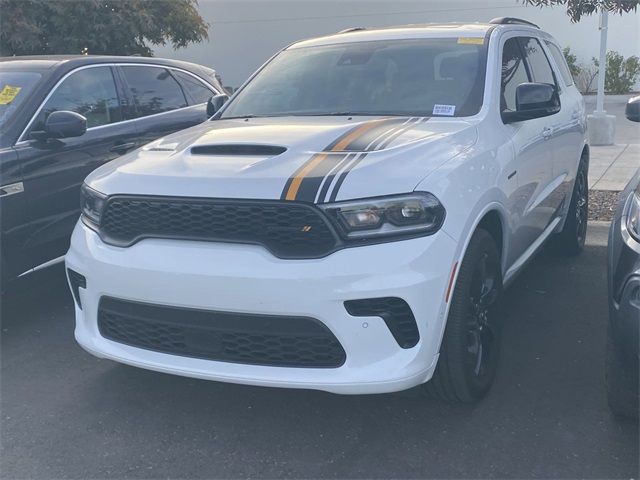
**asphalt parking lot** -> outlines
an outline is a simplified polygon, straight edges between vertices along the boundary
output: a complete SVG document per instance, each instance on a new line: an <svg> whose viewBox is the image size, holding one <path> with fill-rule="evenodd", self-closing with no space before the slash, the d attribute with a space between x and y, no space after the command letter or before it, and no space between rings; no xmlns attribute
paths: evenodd
<svg viewBox="0 0 640 480"><path fill-rule="evenodd" d="M3 300L1 352L1 474L3 478L233 478L245 477L410 478L638 478L638 424L616 421L607 410L603 382L605 321L607 316L605 266L607 225L591 225L587 250L576 259L559 259L543 251L507 293L502 362L495 385L487 398L477 406L450 406L422 397L418 390L379 396L339 396L318 392L258 388L187 379L136 369L92 357L74 343L72 302L59 267L24 278Z"/></svg>

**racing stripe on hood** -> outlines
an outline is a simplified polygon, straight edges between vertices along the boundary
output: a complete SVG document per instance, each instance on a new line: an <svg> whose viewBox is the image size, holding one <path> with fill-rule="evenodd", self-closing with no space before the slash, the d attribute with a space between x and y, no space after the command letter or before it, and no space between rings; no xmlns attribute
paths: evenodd
<svg viewBox="0 0 640 480"><path fill-rule="evenodd" d="M411 119L400 128L383 138L378 140L374 148L367 150L360 155L355 157L349 161L345 163L336 181L328 200L330 202L334 202L338 194L339 190L350 171L364 159L370 151L386 148L391 142L410 129L419 124L428 121L430 117L421 117L423 118ZM319 203L323 203L327 201L326 194L319 200Z"/></svg>
<svg viewBox="0 0 640 480"><path fill-rule="evenodd" d="M409 123L413 124L416 119L398 118L384 118L361 124L347 131L330 144L321 152L313 156L299 168L287 181L281 195L281 200L296 200L314 202L317 197L324 198L336 174L354 158L358 158L362 155L354 152L363 152L377 148L391 135L403 130ZM321 186L323 191L319 194Z"/></svg>

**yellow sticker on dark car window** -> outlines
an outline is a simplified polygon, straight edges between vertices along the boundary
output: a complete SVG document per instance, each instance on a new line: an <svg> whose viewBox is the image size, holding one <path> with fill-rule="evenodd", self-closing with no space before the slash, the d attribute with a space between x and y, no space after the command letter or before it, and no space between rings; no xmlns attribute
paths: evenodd
<svg viewBox="0 0 640 480"><path fill-rule="evenodd" d="M19 93L21 91L21 87L16 87L8 85L5 85L3 89L0 92L0 105L6 105L12 102Z"/></svg>
<svg viewBox="0 0 640 480"><path fill-rule="evenodd" d="M460 37L456 40L458 44L464 44L483 45L484 43L484 38L482 37Z"/></svg>

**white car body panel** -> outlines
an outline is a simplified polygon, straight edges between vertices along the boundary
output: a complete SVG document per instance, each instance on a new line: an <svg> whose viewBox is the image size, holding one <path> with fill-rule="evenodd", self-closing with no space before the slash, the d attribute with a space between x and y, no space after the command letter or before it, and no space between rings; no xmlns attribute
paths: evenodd
<svg viewBox="0 0 640 480"><path fill-rule="evenodd" d="M106 195L121 194L210 198L284 200L289 178L315 155L358 159L340 185L327 175L305 201L312 203L338 201L423 191L432 193L447 210L441 230L430 236L339 250L321 259L282 260L259 246L181 240L145 239L126 249L105 244L95 232L79 221L66 260L68 268L87 277L87 287L79 290L83 308L76 306L76 339L83 348L95 355L152 370L205 379L266 386L318 389L338 393L380 393L405 389L429 381L435 368L448 312L447 292L455 285L457 270L474 231L487 214L496 215L502 224L502 268L505 285L511 281L550 235L562 228L581 156L587 144L584 105L576 87L561 84L561 112L548 117L506 125L500 120L500 74L502 44L513 35L552 39L540 30L523 26L474 24L358 31L296 43L289 49L370 40L460 37L483 38L490 32L483 106L476 115L463 118L406 118L381 135L391 142L370 141L381 147L362 155L360 150L325 152L340 136L384 119L368 117L287 117L214 120L159 140L102 167L86 178L87 185ZM332 369L274 367L212 361L166 354L120 344L102 337L97 327L98 302L103 295L140 302L219 311L277 315L302 315L319 319L336 336L346 352L346 364ZM418 320L420 339L416 347L401 349L380 317L352 317L342 306L346 299L398 297L407 301ZM285 147L287 151L277 156L193 155L190 148L207 145L264 145ZM327 195L321 192L327 181ZM558 69L550 58L559 79Z"/></svg>

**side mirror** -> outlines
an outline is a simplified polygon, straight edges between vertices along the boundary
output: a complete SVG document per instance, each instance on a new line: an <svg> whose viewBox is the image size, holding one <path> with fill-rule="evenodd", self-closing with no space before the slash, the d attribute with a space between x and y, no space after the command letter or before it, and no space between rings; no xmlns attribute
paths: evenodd
<svg viewBox="0 0 640 480"><path fill-rule="evenodd" d="M87 129L87 121L85 117L77 113L69 111L53 111L47 118L45 122L44 131L35 131L31 133L31 137L38 140L44 140L48 138L62 138L77 137L83 135Z"/></svg>
<svg viewBox="0 0 640 480"><path fill-rule="evenodd" d="M637 96L630 99L627 103L625 111L625 115L628 120L635 122L640 122L640 96Z"/></svg>
<svg viewBox="0 0 640 480"><path fill-rule="evenodd" d="M560 100L557 90L553 85L542 83L521 83L516 89L516 112L503 112L502 116L505 123L510 123L544 117L552 115L560 111Z"/></svg>
<svg viewBox="0 0 640 480"><path fill-rule="evenodd" d="M229 96L225 94L219 94L211 97L207 104L207 116L210 117L214 115L228 100Z"/></svg>

